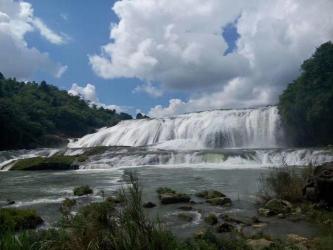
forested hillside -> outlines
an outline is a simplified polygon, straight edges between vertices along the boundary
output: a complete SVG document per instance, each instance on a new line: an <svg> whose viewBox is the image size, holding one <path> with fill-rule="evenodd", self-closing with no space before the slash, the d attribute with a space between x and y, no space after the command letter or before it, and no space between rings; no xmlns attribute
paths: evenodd
<svg viewBox="0 0 333 250"><path fill-rule="evenodd" d="M312 57L304 62L301 67L302 71L301 75L292 83L288 87L280 97L279 110L282 117L283 121L287 128L289 135L293 137L294 143L298 146L325 146L333 143L333 46L332 42L328 42L321 45L316 51Z"/></svg>
<svg viewBox="0 0 333 250"><path fill-rule="evenodd" d="M19 82L14 79L6 79L0 72L0 150L49 146L57 146L66 142L65 138L72 137L79 137L91 132L98 128L105 126L111 126L116 124L121 120L133 118L129 115L124 113L117 114L115 110L110 110L97 107L89 107L89 105L78 97L69 95L66 91L60 90L56 87L48 84L44 81L39 84L34 82Z"/></svg>

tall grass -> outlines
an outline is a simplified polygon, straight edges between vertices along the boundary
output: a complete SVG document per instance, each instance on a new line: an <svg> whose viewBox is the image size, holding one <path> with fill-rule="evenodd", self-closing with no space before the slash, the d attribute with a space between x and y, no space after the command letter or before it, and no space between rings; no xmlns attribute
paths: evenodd
<svg viewBox="0 0 333 250"><path fill-rule="evenodd" d="M264 201L273 198L277 198L286 200L292 202L300 202L304 200L302 191L306 183L308 178L312 172L313 168L311 167L298 168L293 166L288 166L284 163L283 165L279 167L271 168L267 175L262 175L259 180L260 188L259 195Z"/></svg>

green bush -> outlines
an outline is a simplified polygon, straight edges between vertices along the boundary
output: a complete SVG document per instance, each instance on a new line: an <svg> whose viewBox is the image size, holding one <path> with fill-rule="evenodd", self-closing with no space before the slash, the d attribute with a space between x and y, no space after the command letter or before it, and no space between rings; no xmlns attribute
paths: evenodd
<svg viewBox="0 0 333 250"><path fill-rule="evenodd" d="M5 234L7 232L36 228L38 226L43 223L43 221L41 217L37 215L36 211L31 209L25 209L5 208L1 208L0 211L0 236Z"/></svg>

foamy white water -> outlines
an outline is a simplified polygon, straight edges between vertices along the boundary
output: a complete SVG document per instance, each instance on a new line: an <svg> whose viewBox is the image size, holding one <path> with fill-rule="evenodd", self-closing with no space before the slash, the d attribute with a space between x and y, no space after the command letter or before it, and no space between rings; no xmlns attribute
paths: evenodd
<svg viewBox="0 0 333 250"><path fill-rule="evenodd" d="M69 143L69 147L76 148L100 146L138 146L155 145L160 148L175 149L221 148L274 148L284 146L283 132L277 107L269 107L253 109L229 110L217 110L186 114L168 118L133 120L123 121L115 126L108 128L102 128L96 133L87 135L75 142Z"/></svg>

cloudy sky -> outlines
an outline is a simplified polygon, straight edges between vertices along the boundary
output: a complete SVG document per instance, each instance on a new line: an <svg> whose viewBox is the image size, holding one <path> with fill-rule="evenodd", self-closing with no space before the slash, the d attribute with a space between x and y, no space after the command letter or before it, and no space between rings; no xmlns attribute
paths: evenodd
<svg viewBox="0 0 333 250"><path fill-rule="evenodd" d="M21 80L44 80L70 92L98 104L133 114L139 110L152 116L159 117L194 111L219 108L248 107L275 104L279 95L290 81L299 75L299 67L303 60L309 57L320 44L333 39L333 0L327 0L181 0L125 0L121 1L101 0L51 0L47 1L35 0L16 1L12 0L0 0L0 70L6 77L15 77Z"/></svg>

